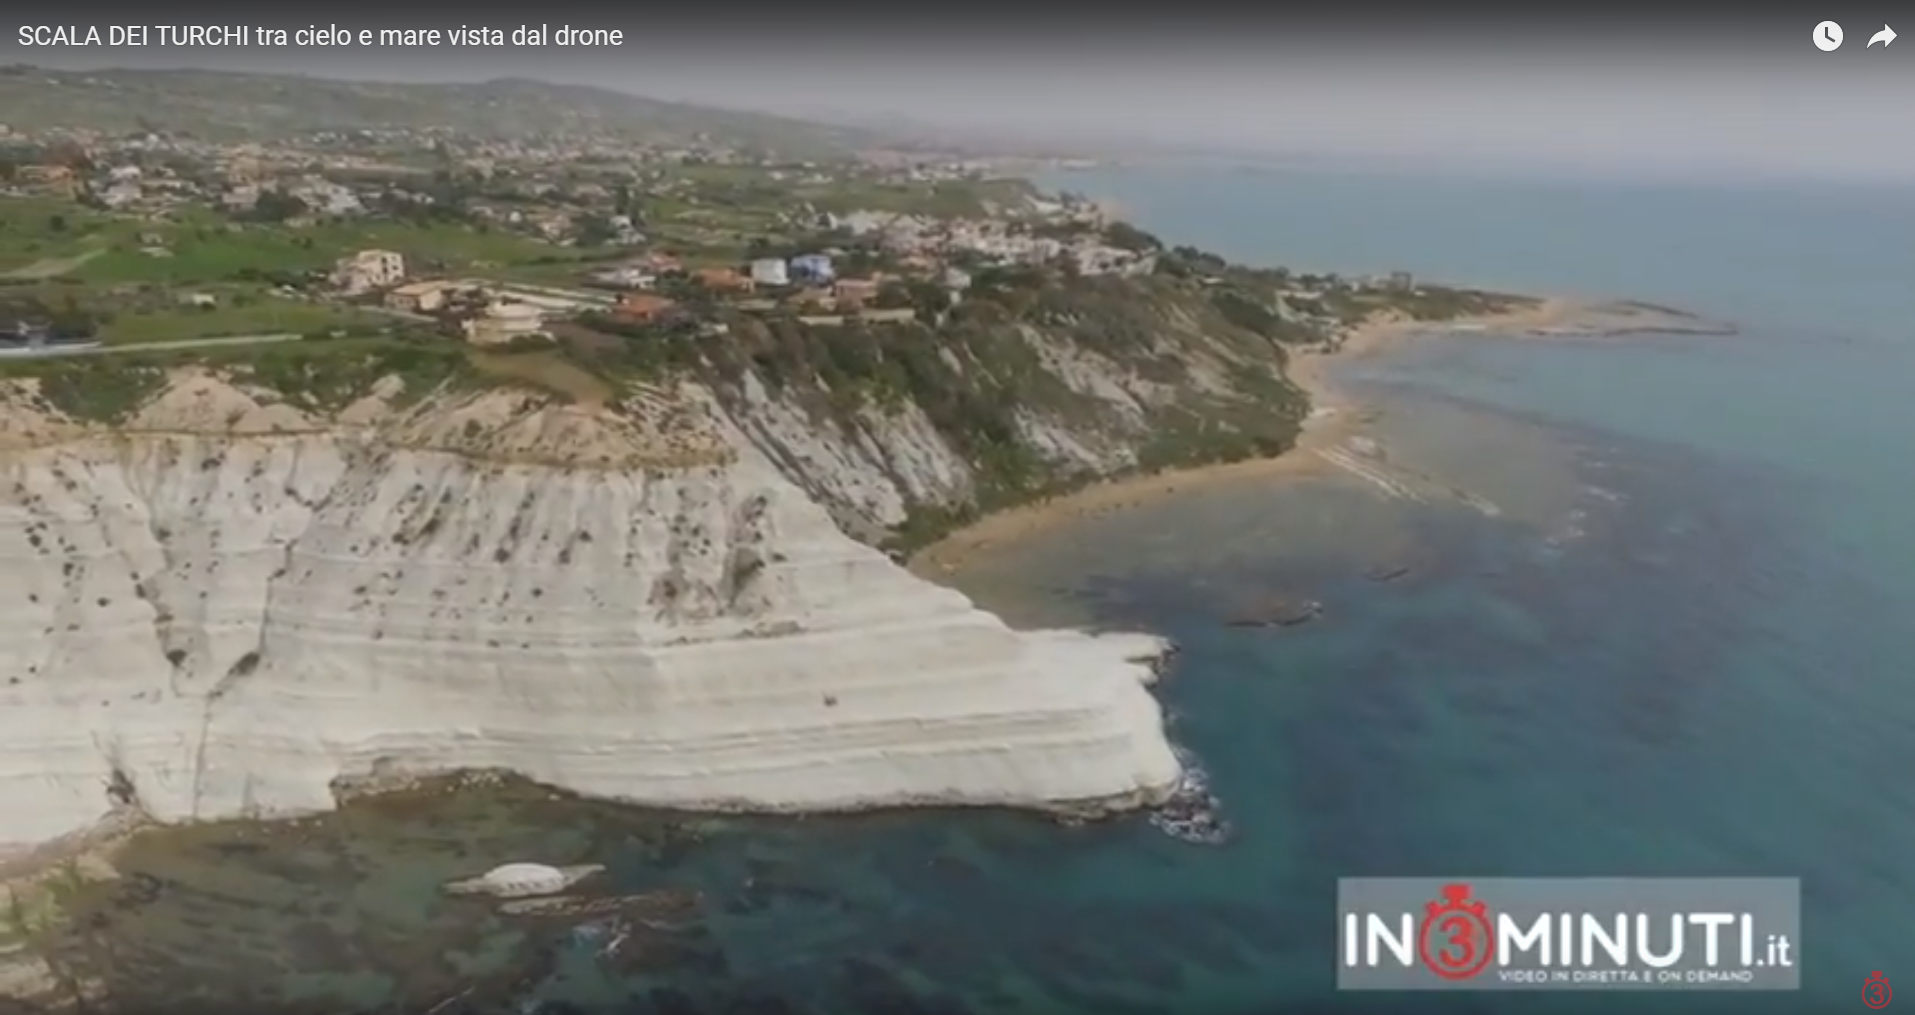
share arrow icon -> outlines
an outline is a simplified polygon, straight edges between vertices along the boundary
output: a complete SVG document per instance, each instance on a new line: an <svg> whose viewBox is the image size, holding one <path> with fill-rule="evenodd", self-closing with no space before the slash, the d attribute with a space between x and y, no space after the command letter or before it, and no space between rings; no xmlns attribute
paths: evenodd
<svg viewBox="0 0 1915 1015"><path fill-rule="evenodd" d="M1882 44L1885 48L1898 37L1891 27L1885 25L1883 29L1873 35L1869 41L1867 48L1871 48L1878 43Z"/></svg>

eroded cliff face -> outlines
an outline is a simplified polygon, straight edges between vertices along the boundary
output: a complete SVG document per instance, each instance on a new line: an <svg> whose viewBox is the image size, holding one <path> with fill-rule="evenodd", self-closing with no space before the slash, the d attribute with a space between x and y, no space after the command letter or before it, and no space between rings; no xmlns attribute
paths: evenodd
<svg viewBox="0 0 1915 1015"><path fill-rule="evenodd" d="M753 325L733 339L757 352L729 363L701 363L700 375L740 434L832 513L842 529L867 542L881 542L920 511L960 517L1132 470L1205 463L1281 452L1293 443L1308 400L1284 378L1283 344L1229 323L1201 298L1132 280L1100 286L1089 280L1043 295L1060 305L935 328L909 324L851 339L820 329L803 334L776 334L777 326Z"/></svg>
<svg viewBox="0 0 1915 1015"><path fill-rule="evenodd" d="M818 810L912 803L1127 806L1161 796L1179 774L1146 685L1163 644L1149 637L1014 632L955 592L920 581L848 536L741 433L766 433L765 418L728 419L692 390L641 392L615 406L565 405L547 396L506 390L441 394L399 409L396 381L321 419L224 377L181 371L125 425L109 430L64 418L24 380L0 397L0 815L0 850L83 831L116 810L167 821L288 815L327 809L344 790L457 769L502 768L590 795L686 807ZM882 514L885 484L966 482L933 441L891 438L849 456L832 483L864 475ZM925 457L897 468L908 448Z"/></svg>

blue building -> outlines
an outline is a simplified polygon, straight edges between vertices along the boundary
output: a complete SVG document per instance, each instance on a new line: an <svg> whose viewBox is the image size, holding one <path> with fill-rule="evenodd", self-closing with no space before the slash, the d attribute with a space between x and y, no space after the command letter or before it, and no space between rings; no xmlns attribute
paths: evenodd
<svg viewBox="0 0 1915 1015"><path fill-rule="evenodd" d="M814 253L794 257L789 261L790 272L794 280L812 283L827 283L836 278L832 260L829 255Z"/></svg>

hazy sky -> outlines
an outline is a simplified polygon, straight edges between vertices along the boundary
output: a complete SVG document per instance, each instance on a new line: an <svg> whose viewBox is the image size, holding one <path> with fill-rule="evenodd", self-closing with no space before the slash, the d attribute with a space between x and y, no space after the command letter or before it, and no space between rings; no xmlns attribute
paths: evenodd
<svg viewBox="0 0 1915 1015"><path fill-rule="evenodd" d="M1406 54L1387 59L1197 60L1137 74L1005 59L988 66L925 64L889 67L840 63L832 72L799 78L800 70L776 66L657 66L599 80L661 95L812 114L887 112L959 127L1008 129L1040 137L1103 135L1177 144L1456 162L1581 166L1592 170L1893 178L1915 182L1915 51L1906 71L1893 76L1840 66L1772 68L1724 63L1711 67L1662 67L1649 60L1526 60L1518 56L1458 59Z"/></svg>
<svg viewBox="0 0 1915 1015"><path fill-rule="evenodd" d="M1398 161L1584 169L1594 173L1777 176L1915 181L1915 41L1866 48L1878 20L1819 12L1814 17L1683 24L1671 30L1621 25L1395 31L1386 36L1359 26L1304 26L1295 32L1152 31L1135 24L1063 37L1055 31L983 42L976 23L942 33L929 24L860 39L803 27L753 38L632 28L621 50L295 50L289 51L11 50L0 58L57 66L206 66L404 80L469 80L514 75L604 86L653 96L811 116L896 116L937 125L1065 140L1088 138ZM1816 18L1846 16L1847 40L1839 52L1819 53L1809 41ZM615 27L624 18L578 16L575 26ZM480 16L468 21L512 27L519 19Z"/></svg>

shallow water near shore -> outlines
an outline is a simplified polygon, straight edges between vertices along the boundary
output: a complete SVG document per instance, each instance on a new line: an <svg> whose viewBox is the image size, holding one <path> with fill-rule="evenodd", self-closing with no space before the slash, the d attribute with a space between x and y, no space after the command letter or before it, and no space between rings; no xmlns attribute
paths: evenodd
<svg viewBox="0 0 1915 1015"><path fill-rule="evenodd" d="M1169 633L1183 650L1161 688L1176 740L1197 752L1236 832L1223 847L1175 842L1138 818L1070 829L1024 814L931 813L802 820L674 817L574 801L526 786L367 801L325 818L261 829L211 828L155 834L126 857L127 880L88 910L69 966L144 1011L158 998L212 1012L266 1003L312 1012L437 1011L1069 1012L1272 1011L1301 1006L1380 1011L1384 999L1332 993L1334 878L1360 874L1799 875L1805 878L1807 997L1654 994L1633 1002L1651 1010L1781 1011L1852 990L1851 980L1878 966L1911 900L1896 845L1913 841L1901 799L1882 810L1888 775L1914 758L1900 735L1909 707L1870 679L1869 638L1890 627L1881 589L1814 556L1811 494L1794 476L1393 386L1377 430L1398 467L1509 508L1388 497L1359 478L1212 489L1073 526L978 562L959 583L1023 622L1088 621ZM695 918L614 928L587 920L526 922L438 892L440 883L517 859L608 865L587 894L698 891ZM1615 1003L1601 994L1438 996L1438 1011L1583 1011ZM1248 601L1317 598L1326 616L1301 628L1239 629L1224 620ZM1354 384L1401 385L1384 363L1352 371ZM1390 582L1364 573L1383 565L1410 569ZM608 956L606 934L631 934Z"/></svg>

